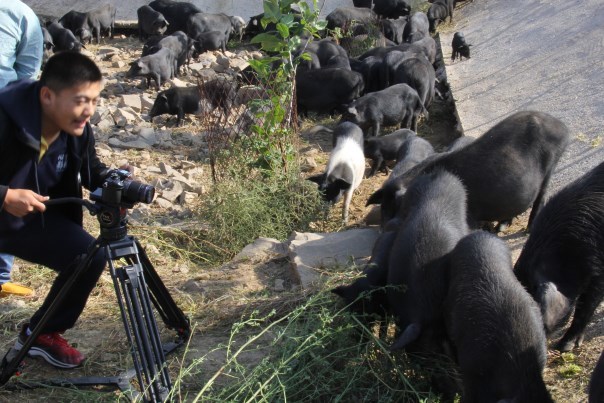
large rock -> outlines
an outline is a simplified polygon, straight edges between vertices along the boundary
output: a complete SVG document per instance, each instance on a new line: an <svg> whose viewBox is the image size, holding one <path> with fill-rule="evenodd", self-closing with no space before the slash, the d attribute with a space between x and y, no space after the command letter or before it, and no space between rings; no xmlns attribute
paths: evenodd
<svg viewBox="0 0 604 403"><path fill-rule="evenodd" d="M128 107L130 108L137 113L141 113L141 96L138 94L129 94L125 95L121 95L120 98L119 102L119 106L124 107Z"/></svg>
<svg viewBox="0 0 604 403"><path fill-rule="evenodd" d="M254 260L276 254L286 256L288 253L288 245L273 238L260 237L250 244L244 247L245 248L234 257L233 261L248 260Z"/></svg>
<svg viewBox="0 0 604 403"><path fill-rule="evenodd" d="M303 288L307 288L320 278L317 269L337 266L346 266L351 264L362 265L370 258L373 246L379 233L377 229L363 228L334 233L300 233L296 232L290 237L289 254L294 276Z"/></svg>

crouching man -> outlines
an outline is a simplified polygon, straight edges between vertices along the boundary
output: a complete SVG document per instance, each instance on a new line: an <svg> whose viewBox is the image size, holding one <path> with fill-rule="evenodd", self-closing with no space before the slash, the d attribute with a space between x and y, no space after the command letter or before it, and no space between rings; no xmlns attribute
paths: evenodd
<svg viewBox="0 0 604 403"><path fill-rule="evenodd" d="M62 52L48 59L39 81L20 80L0 90L0 253L8 253L33 263L49 267L58 274L43 304L21 330L14 348L20 349L47 310L94 240L82 227L82 206L75 204L64 204L46 208L44 201L64 197L82 197L82 186L92 190L103 184L108 168L97 158L92 128L88 121L94 113L102 86L102 73L93 61L78 52ZM106 255L101 249L47 322L29 351L29 355L41 357L54 366L62 368L75 368L83 363L85 357L62 337L62 333L74 326L83 309L90 294L106 265Z"/></svg>

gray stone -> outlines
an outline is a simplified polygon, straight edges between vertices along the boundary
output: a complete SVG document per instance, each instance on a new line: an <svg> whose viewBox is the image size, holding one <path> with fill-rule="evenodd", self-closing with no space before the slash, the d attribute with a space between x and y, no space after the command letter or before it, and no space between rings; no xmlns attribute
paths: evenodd
<svg viewBox="0 0 604 403"><path fill-rule="evenodd" d="M125 107L119 109L113 114L113 118L115 123L118 127L123 127L130 123L134 123L139 120L138 115L131 108Z"/></svg>
<svg viewBox="0 0 604 403"><path fill-rule="evenodd" d="M172 181L173 184L171 188L163 190L161 196L163 198L173 203L177 202L181 202L179 200L183 194L184 190L181 184L177 181Z"/></svg>
<svg viewBox="0 0 604 403"><path fill-rule="evenodd" d="M172 78L174 79L170 79L170 83L171 82L173 87L177 87L181 88L189 86L190 84L177 78Z"/></svg>
<svg viewBox="0 0 604 403"><path fill-rule="evenodd" d="M120 52L120 50L116 48L107 46L102 46L104 47L100 47L97 51L97 55L103 60L107 60L110 59L114 56L118 55Z"/></svg>
<svg viewBox="0 0 604 403"><path fill-rule="evenodd" d="M199 62L197 63L193 63L189 64L189 69L193 71L197 71L201 70L206 67L207 64L206 64Z"/></svg>
<svg viewBox="0 0 604 403"><path fill-rule="evenodd" d="M153 128L141 128L139 133L138 135L140 139L141 140L152 146L155 145L159 143L159 141L155 132Z"/></svg>
<svg viewBox="0 0 604 403"><path fill-rule="evenodd" d="M171 202L161 197L157 197L154 202L162 208L167 209L172 209L174 206L175 205Z"/></svg>
<svg viewBox="0 0 604 403"><path fill-rule="evenodd" d="M208 65L217 61L217 57L211 53L209 52L205 52L205 53L201 55L198 59L199 62L202 63L207 66Z"/></svg>
<svg viewBox="0 0 604 403"><path fill-rule="evenodd" d="M248 259L253 260L275 254L284 256L288 254L288 246L282 242L278 241L277 239L261 237L246 246L234 257L233 261L246 260Z"/></svg>
<svg viewBox="0 0 604 403"><path fill-rule="evenodd" d="M372 248L379 233L378 229L363 228L334 233L302 233L294 232L290 238L289 255L294 276L303 288L308 288L319 279L318 268L328 268L332 266L346 266L352 264L360 265L366 262L371 256Z"/></svg>
<svg viewBox="0 0 604 403"><path fill-rule="evenodd" d="M203 69L198 71L195 71L194 74L199 77L205 82L210 80L216 77L217 73L213 69L209 68L208 68Z"/></svg>
<svg viewBox="0 0 604 403"><path fill-rule="evenodd" d="M314 158L312 157L305 157L302 162L300 166L301 171L305 173L310 172L317 168L317 164Z"/></svg>
<svg viewBox="0 0 604 403"><path fill-rule="evenodd" d="M114 119L109 114L105 116L104 116L100 122L96 125L98 129L105 130L111 128L115 125Z"/></svg>
<svg viewBox="0 0 604 403"><path fill-rule="evenodd" d="M200 282L194 279L190 279L183 284L181 288L184 292L191 293L204 294L206 291L202 286Z"/></svg>
<svg viewBox="0 0 604 403"><path fill-rule="evenodd" d="M240 58L235 58L230 60L229 66L234 70L238 72L242 72L245 68L249 67L249 63L245 60Z"/></svg>
<svg viewBox="0 0 604 403"><path fill-rule="evenodd" d="M229 67L230 65L230 58L224 55L222 55L218 54L216 57L216 63L220 65L225 67Z"/></svg>
<svg viewBox="0 0 604 403"><path fill-rule="evenodd" d="M223 73L229 68L226 66L222 65L215 62L213 62L209 67L217 73Z"/></svg>
<svg viewBox="0 0 604 403"><path fill-rule="evenodd" d="M140 96L141 106L141 111L144 110L145 110L149 111L152 107L155 101L148 96L150 95L144 94Z"/></svg>
<svg viewBox="0 0 604 403"><path fill-rule="evenodd" d="M129 94L127 95L121 95L120 98L119 102L119 106L123 107L127 107L131 108L134 112L139 113L141 112L142 103L141 102L141 96L137 94Z"/></svg>
<svg viewBox="0 0 604 403"><path fill-rule="evenodd" d="M113 137L108 140L108 144L114 147L125 149L139 149L144 150L152 148L149 144L141 140L129 141L125 142L115 137Z"/></svg>

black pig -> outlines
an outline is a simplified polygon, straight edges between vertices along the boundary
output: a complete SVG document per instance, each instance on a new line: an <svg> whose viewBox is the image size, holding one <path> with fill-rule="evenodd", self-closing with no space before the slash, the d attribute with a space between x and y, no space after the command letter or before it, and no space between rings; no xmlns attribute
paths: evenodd
<svg viewBox="0 0 604 403"><path fill-rule="evenodd" d="M584 330L604 296L604 162L563 189L550 199L535 218L530 235L515 266L516 276L541 306L545 328L548 335L564 325L574 309L574 315L571 325L555 347L562 351L567 351L582 344Z"/></svg>
<svg viewBox="0 0 604 403"><path fill-rule="evenodd" d="M298 110L300 114L306 114L309 110L325 113L329 113L358 98L361 94L364 88L364 82L361 74L354 71L338 68L331 68L327 69L318 69L298 71L296 75L296 93Z"/></svg>
<svg viewBox="0 0 604 403"><path fill-rule="evenodd" d="M406 84L398 84L389 87L383 90L367 94L352 102L342 116L342 121L349 121L358 125L365 131L371 130L372 136L378 136L380 131L381 126L387 126L398 125L402 127L417 131L417 121L420 114L429 115L424 106L416 91Z"/></svg>
<svg viewBox="0 0 604 403"><path fill-rule="evenodd" d="M399 224L398 220L392 220L387 229L376 239L370 260L363 270L363 276L359 278L349 285L343 285L337 287L331 291L343 299L345 304L350 306L351 311L357 314L366 315L375 317L379 320L385 318L389 311L385 286L387 282L389 257Z"/></svg>
<svg viewBox="0 0 604 403"><path fill-rule="evenodd" d="M175 61L171 50L167 48L162 48L155 53L142 57L131 63L131 67L127 74L128 77L142 76L146 77L147 88L149 87L152 79L156 81L156 89L159 90L162 83L174 77Z"/></svg>
<svg viewBox="0 0 604 403"><path fill-rule="evenodd" d="M150 118L166 113L178 116L177 119L176 125L179 126L185 114L196 114L201 112L200 105L200 91L198 87L174 87L159 93L149 113Z"/></svg>
<svg viewBox="0 0 604 403"><path fill-rule="evenodd" d="M397 157L397 162L387 180L383 183L381 188L372 194L369 198L366 205L376 204L380 204L381 218L382 226L394 217L399 210L406 189L403 175L408 171L434 154L434 150L431 144L426 140L417 136L413 136L403 143L398 152Z"/></svg>
<svg viewBox="0 0 604 403"><path fill-rule="evenodd" d="M199 33L192 37L194 41L195 55L203 53L207 51L218 50L226 51L226 47L227 39L224 33L219 31L208 31L206 32Z"/></svg>
<svg viewBox="0 0 604 403"><path fill-rule="evenodd" d="M142 42L150 36L163 35L167 29L169 24L161 13L152 9L149 5L144 5L137 9L139 37Z"/></svg>
<svg viewBox="0 0 604 403"><path fill-rule="evenodd" d="M451 59L453 62L457 56L461 61L463 57L470 58L470 48L471 44L468 45L462 32L455 32L452 42L452 52Z"/></svg>
<svg viewBox="0 0 604 403"><path fill-rule="evenodd" d="M499 221L501 226L532 206L529 222L529 227L540 208L551 176L558 161L569 141L569 131L564 123L550 115L541 112L523 111L514 114L506 118L470 144L454 152L440 154L434 158L427 159L403 175L402 186L407 186L417 175L437 169L444 169L458 176L462 181L468 192L468 220L472 226L477 227L483 222ZM399 188L399 193L383 194L381 199L398 197L405 190Z"/></svg>
<svg viewBox="0 0 604 403"><path fill-rule="evenodd" d="M429 35L429 22L428 18L426 14L422 12L415 12L411 17L408 22L405 26L403 32L403 42L411 43L419 40Z"/></svg>
<svg viewBox="0 0 604 403"><path fill-rule="evenodd" d="M60 23L56 22L50 22L46 27L52 38L54 44L54 48L55 52L60 51L81 51L82 45L81 43L70 30L63 27Z"/></svg>
<svg viewBox="0 0 604 403"><path fill-rule="evenodd" d="M390 134L378 137L369 138L364 140L364 157L372 159L372 166L368 177L372 177L376 173L378 169L384 170L388 173L386 162L388 160L395 160L401 147L410 137L415 136L415 132L408 129L400 129Z"/></svg>
<svg viewBox="0 0 604 403"><path fill-rule="evenodd" d="M87 12L88 27L95 37L98 45L100 42L101 31L107 31L110 38L113 39L116 13L116 8L110 4L105 4L97 9Z"/></svg>
<svg viewBox="0 0 604 403"><path fill-rule="evenodd" d="M388 303L395 319L402 332L390 348L394 351L417 341L416 347L421 351L439 352L445 338L442 317L442 304L446 294L446 268L444 263L446 256L469 231L466 221L466 192L460 180L455 176L443 170L437 170L429 174L419 176L413 182L404 197L397 217L402 221L390 254L387 284L392 287L387 288Z"/></svg>
<svg viewBox="0 0 604 403"><path fill-rule="evenodd" d="M429 19L429 32L434 33L439 23L445 21L448 16L452 22L454 5L455 0L437 0L433 3L432 3L427 13L428 21Z"/></svg>
<svg viewBox="0 0 604 403"><path fill-rule="evenodd" d="M547 358L546 339L538 306L514 276L510 252L504 241L486 232L479 231L464 237L450 254L448 271L449 281L447 296L443 305L447 332L456 353L456 359L461 368L463 387L462 402L499 402L504 401L527 402L552 402L541 376Z"/></svg>

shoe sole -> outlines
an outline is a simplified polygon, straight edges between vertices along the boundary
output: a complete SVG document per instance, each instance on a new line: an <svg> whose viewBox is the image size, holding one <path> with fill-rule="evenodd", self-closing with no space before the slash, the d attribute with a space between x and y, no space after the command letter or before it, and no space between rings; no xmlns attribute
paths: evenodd
<svg viewBox="0 0 604 403"><path fill-rule="evenodd" d="M60 361L55 358L46 351L40 348L36 347L31 347L27 354L28 356L33 357L41 357L50 364L58 368L65 369L71 369L76 368L82 365L82 363L78 364L71 364ZM15 350L21 350L23 345L18 339L14 347Z"/></svg>

